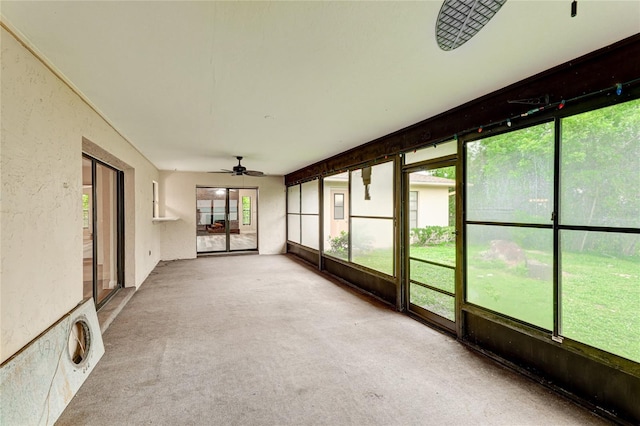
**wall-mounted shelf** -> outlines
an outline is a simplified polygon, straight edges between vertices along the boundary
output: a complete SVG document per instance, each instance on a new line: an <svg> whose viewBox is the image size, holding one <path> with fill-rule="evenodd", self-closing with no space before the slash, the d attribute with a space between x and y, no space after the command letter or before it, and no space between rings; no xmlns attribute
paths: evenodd
<svg viewBox="0 0 640 426"><path fill-rule="evenodd" d="M157 217L152 219L153 222L166 222L175 221L179 220L179 217Z"/></svg>

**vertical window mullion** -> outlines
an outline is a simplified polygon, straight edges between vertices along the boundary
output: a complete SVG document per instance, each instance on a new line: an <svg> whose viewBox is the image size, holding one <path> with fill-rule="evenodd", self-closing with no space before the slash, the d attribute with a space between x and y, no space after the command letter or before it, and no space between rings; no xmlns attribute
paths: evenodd
<svg viewBox="0 0 640 426"><path fill-rule="evenodd" d="M225 229L226 247L226 251L229 252L230 250L230 192L229 188L225 188L226 195L225 196Z"/></svg>
<svg viewBox="0 0 640 426"><path fill-rule="evenodd" d="M94 303L97 303L97 284L98 276L97 272L98 268L98 238L97 234L98 226L97 213L98 215L97 202L97 177L96 164L95 160L91 159L92 191L92 207L93 213L92 217L93 227L93 255L92 264L93 295Z"/></svg>
<svg viewBox="0 0 640 426"><path fill-rule="evenodd" d="M352 262L352 240L353 236L352 229L352 208L353 204L352 199L353 201L352 184L352 173L353 173L350 169L348 172L348 203L349 207L348 209L349 213L348 218L348 249L347 258L349 262Z"/></svg>
<svg viewBox="0 0 640 426"><path fill-rule="evenodd" d="M560 270L560 240L558 227L560 211L560 166L561 144L561 119L556 119L554 123L554 172L553 215L552 213L553 224L553 312L554 318L552 339L562 341L561 335L561 282L559 274Z"/></svg>

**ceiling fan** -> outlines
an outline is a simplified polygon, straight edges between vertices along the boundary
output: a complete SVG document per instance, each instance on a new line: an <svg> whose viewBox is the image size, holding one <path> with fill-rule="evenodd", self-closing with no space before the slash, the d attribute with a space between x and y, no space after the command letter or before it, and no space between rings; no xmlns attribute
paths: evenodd
<svg viewBox="0 0 640 426"><path fill-rule="evenodd" d="M240 176L245 175L255 177L263 177L264 173L260 171L251 170L247 170L247 168L241 165L242 156L235 156L238 161L238 165L234 166L232 170L223 169L219 172L212 172L215 173L231 173L232 176Z"/></svg>

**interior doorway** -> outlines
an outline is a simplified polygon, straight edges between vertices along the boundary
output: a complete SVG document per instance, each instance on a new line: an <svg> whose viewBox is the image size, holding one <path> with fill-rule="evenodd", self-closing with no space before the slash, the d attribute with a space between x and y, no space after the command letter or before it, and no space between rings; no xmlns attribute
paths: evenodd
<svg viewBox="0 0 640 426"><path fill-rule="evenodd" d="M405 256L407 260L405 285L408 311L447 330L455 331L456 315L457 240L456 221L456 172L455 159L405 169L405 228L408 242L405 246Z"/></svg>
<svg viewBox="0 0 640 426"><path fill-rule="evenodd" d="M101 307L118 288L122 287L124 279L123 264L123 173L95 159L83 155L83 186L82 197L83 219L83 298L93 298L97 308Z"/></svg>
<svg viewBox="0 0 640 426"><path fill-rule="evenodd" d="M258 225L257 221L258 197L258 188L231 188L209 187L196 187L196 237L197 253L208 253L242 251L258 251Z"/></svg>

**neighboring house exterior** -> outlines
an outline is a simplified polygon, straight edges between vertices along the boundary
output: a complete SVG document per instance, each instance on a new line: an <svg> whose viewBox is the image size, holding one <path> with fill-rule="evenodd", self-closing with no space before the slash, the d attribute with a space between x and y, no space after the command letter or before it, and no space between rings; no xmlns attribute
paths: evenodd
<svg viewBox="0 0 640 426"><path fill-rule="evenodd" d="M449 205L455 195L455 180L430 175L426 172L416 172L410 174L409 202L410 229L431 226L449 226ZM325 233L330 238L335 238L342 232L349 232L349 196L348 173L343 173L324 178L324 196L330 200L326 205L324 214L325 220Z"/></svg>
<svg viewBox="0 0 640 426"><path fill-rule="evenodd" d="M449 216L449 205L455 195L455 180L434 176L420 172L410 174L409 203L410 201L409 210L410 219L409 228L421 228L429 226L451 226Z"/></svg>

